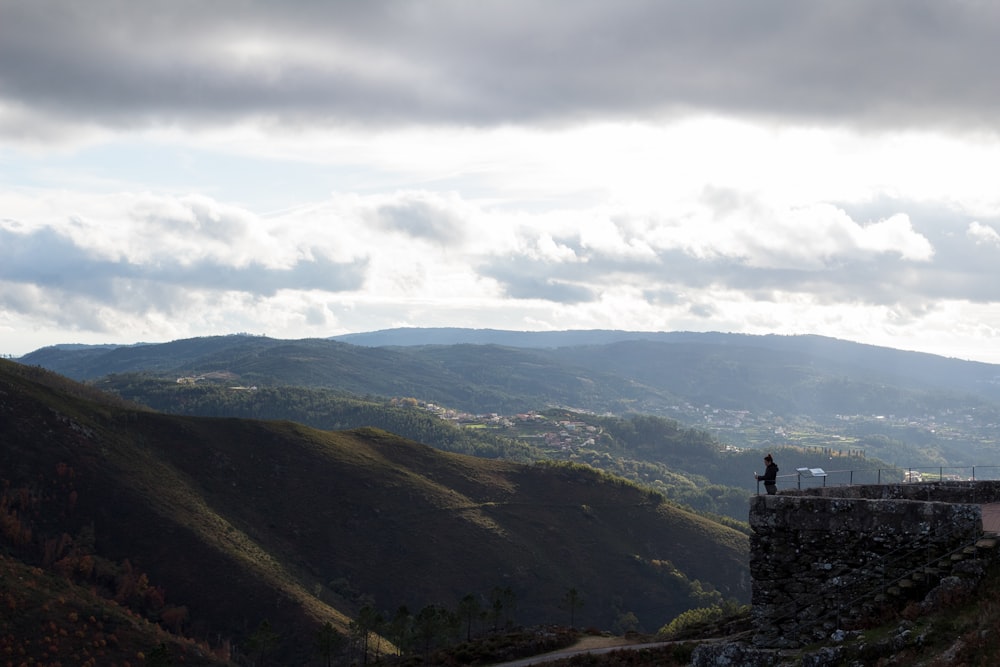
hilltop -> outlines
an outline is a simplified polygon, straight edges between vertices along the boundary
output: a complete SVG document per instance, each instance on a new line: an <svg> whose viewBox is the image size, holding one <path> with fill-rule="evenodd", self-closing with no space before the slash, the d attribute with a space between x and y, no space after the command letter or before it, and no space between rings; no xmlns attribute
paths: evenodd
<svg viewBox="0 0 1000 667"><path fill-rule="evenodd" d="M234 654L248 650L264 622L279 636L274 652L301 664L312 654L316 630L325 622L344 633L360 609L371 604L382 610L452 607L467 594L486 607L494 590L506 591L505 620L528 624L551 622L567 615L561 603L568 589L576 589L586 603L576 612L579 624L612 628L624 614L651 631L688 608L748 597L746 534L665 502L658 494L586 467L566 464L524 464L445 453L378 429L322 431L291 422L185 417L149 411L42 369L0 362L0 465L3 488L3 550L7 559L60 574L133 608L135 613L218 651L221 642ZM0 618L7 628L21 615L2 610Z"/></svg>
<svg viewBox="0 0 1000 667"><path fill-rule="evenodd" d="M159 344L116 347L57 346L36 350L20 360L89 382L117 373L145 372L164 379L222 377L239 386L288 386L330 389L360 396L410 397L472 414L511 415L550 408L564 408L598 414L654 414L708 430L729 445L760 448L799 443L857 449L896 465L970 466L993 462L998 442L996 425L1000 423L1000 366L872 346L816 336L757 336L715 333L567 332L508 332L454 329L438 330L406 329L329 339L280 340L243 335L188 339Z"/></svg>

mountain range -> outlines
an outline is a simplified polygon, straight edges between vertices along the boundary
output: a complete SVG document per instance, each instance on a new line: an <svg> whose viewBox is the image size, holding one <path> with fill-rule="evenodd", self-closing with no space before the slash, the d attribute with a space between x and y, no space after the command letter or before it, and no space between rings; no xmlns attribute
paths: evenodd
<svg viewBox="0 0 1000 667"><path fill-rule="evenodd" d="M526 332L468 329L396 329L322 339L280 340L248 335L221 336L125 346L54 345L22 356L21 363L39 365L81 381L126 371L192 372L224 368L244 378L291 385L332 386L357 393L392 395L421 381L430 397L450 398L449 404L465 409L502 408L505 401L516 408L564 399L580 401L580 407L601 409L673 398L703 399L715 405L751 406L778 412L817 410L832 412L857 409L868 404L868 397L852 400L848 386L875 385L891 387L901 395L880 400L878 408L931 393L953 393L990 401L1000 400L1000 365L976 362L862 344L814 335L779 336L716 333L593 331ZM609 388L586 387L599 382L610 382ZM654 392L655 397L642 397L643 392Z"/></svg>
<svg viewBox="0 0 1000 667"><path fill-rule="evenodd" d="M124 346L58 346L42 348L20 358L22 363L42 366L75 379L94 382L111 374L139 372L167 379L216 377L243 386L287 386L327 388L362 396L409 397L474 414L514 414L554 407L604 414L646 414L662 416L711 431L725 443L743 447L774 447L784 439L817 443L849 443L896 465L981 465L995 462L1000 420L1000 366L867 345L823 337L671 332L654 333L609 331L523 332L462 329L398 329L326 339L280 340L257 336L233 335Z"/></svg>

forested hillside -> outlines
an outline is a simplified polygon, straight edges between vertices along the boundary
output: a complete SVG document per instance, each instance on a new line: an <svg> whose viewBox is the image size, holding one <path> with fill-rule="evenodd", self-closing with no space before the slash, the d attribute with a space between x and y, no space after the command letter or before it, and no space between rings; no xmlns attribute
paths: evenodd
<svg viewBox="0 0 1000 667"><path fill-rule="evenodd" d="M249 336L224 336L176 341L159 345L129 346L96 352L89 348L43 348L20 359L23 364L38 365L79 380L92 380L114 373L137 371L154 372L173 377L224 373L242 385L272 385L332 388L358 395L411 396L472 412L516 413L548 405L569 405L598 410L627 408L627 403L649 392L620 376L590 373L541 356L537 351L487 346L458 345L442 356L435 350L368 348L329 340L311 339L288 341Z"/></svg>
<svg viewBox="0 0 1000 667"><path fill-rule="evenodd" d="M222 379L204 378L196 383L181 383L144 374L121 374L99 380L97 386L161 411L200 416L228 416L291 420L326 430L375 426L445 451L521 461L549 460L583 463L658 491L667 498L694 509L746 522L746 497L757 489L751 472L760 467L761 451L728 448L707 430L687 427L675 420L651 415L598 415L553 408L505 419L467 415L447 420L416 399L363 398L329 390L300 387L233 387ZM796 447L785 441L769 449L777 454L785 471L791 473L798 467L832 466L836 469L892 467L876 458L863 458L838 449L835 462L815 448Z"/></svg>
<svg viewBox="0 0 1000 667"><path fill-rule="evenodd" d="M371 347L328 340L283 341L251 336L225 336L113 348L76 346L43 348L21 359L81 379L96 380L111 373L150 372L166 378L219 376L241 386L302 386L329 389L367 397L410 397L467 413L511 415L554 408L613 415L646 414L667 417L709 431L726 444L759 449L789 445L853 449L900 466L969 466L995 463L1000 446L1000 370L998 366L862 345L815 336L752 336L727 334L596 332L424 332L380 332L374 340L428 342L446 334L445 340L503 341L524 347L469 343Z"/></svg>
<svg viewBox="0 0 1000 667"><path fill-rule="evenodd" d="M295 386L234 387L224 379L205 378L198 382L182 383L145 374L130 373L109 376L95 383L96 387L159 411L206 417L234 417L292 421L327 430L337 430L373 426L446 451L483 457L528 462L545 457L537 449L521 441L482 429L467 429L439 417L425 409L418 409L415 399L397 400L371 396L363 397L336 390Z"/></svg>
<svg viewBox="0 0 1000 667"><path fill-rule="evenodd" d="M161 411L195 416L260 418L290 420L323 429L341 429L374 426L445 451L527 462L543 460L580 462L652 488L677 501L698 510L727 515L736 520L745 522L747 486L746 473L737 477L739 489L727 485L732 482L709 482L706 475L717 472L716 460L723 456L721 444L706 432L683 428L673 420L635 415L626 418L600 417L557 410L545 411L528 420L483 423L474 428L441 418L413 400L362 398L329 390L292 387L233 388L222 382L179 383L134 373L104 378L97 386ZM539 433L561 429L566 421L593 424L595 436L588 446L575 447L549 446Z"/></svg>
<svg viewBox="0 0 1000 667"><path fill-rule="evenodd" d="M1000 397L1000 369L999 365L969 361L852 342L818 335L759 335L713 332L664 332L605 330L526 331L450 328L399 328L337 336L335 340L370 347L450 346L459 344L496 345L509 347L563 350L574 356L591 357L592 352L618 348L656 351L663 345L676 345L681 353L675 355L695 363L713 352L741 364L758 356L770 365L797 364L802 362L826 374L874 382ZM612 353L591 358L593 362L617 367L618 362Z"/></svg>
<svg viewBox="0 0 1000 667"><path fill-rule="evenodd" d="M343 634L362 608L375 608L391 618L403 604L414 616L427 607L434 614L452 613L466 596L485 611L498 599L500 613L482 623L545 623L563 618L566 591L574 588L587 603L577 611L578 622L599 627L641 627L654 630L683 610L729 599L747 600L746 535L672 505L657 494L589 468L567 464L530 465L444 453L381 430L321 431L289 422L181 417L131 407L121 400L37 369L0 362L0 456L2 543L7 556L43 571L54 570L208 650L244 655L273 631L267 650L285 664L303 664L314 656L316 631L326 622ZM8 629L21 615L5 607L0 618Z"/></svg>

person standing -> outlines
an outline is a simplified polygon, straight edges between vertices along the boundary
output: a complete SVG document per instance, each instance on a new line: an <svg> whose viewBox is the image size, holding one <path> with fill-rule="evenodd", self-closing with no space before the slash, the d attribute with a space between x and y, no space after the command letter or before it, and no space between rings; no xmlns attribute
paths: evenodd
<svg viewBox="0 0 1000 667"><path fill-rule="evenodd" d="M765 489L768 495L774 495L776 492L776 479L779 468L775 463L771 454L767 454L764 458L765 466L766 464L765 472L763 476L755 474L756 481L764 481Z"/></svg>

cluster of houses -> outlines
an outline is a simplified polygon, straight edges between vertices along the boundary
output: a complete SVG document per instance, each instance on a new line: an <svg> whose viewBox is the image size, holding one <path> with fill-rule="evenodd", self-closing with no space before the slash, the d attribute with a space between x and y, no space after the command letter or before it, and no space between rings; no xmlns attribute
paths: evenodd
<svg viewBox="0 0 1000 667"><path fill-rule="evenodd" d="M556 420L534 411L508 416L493 413L478 415L441 407L433 403L418 402L419 407L425 409L439 417L466 426L482 425L497 428L518 428L518 438L540 440L546 448L572 451L593 446L599 433L599 428L584 422L569 420Z"/></svg>

